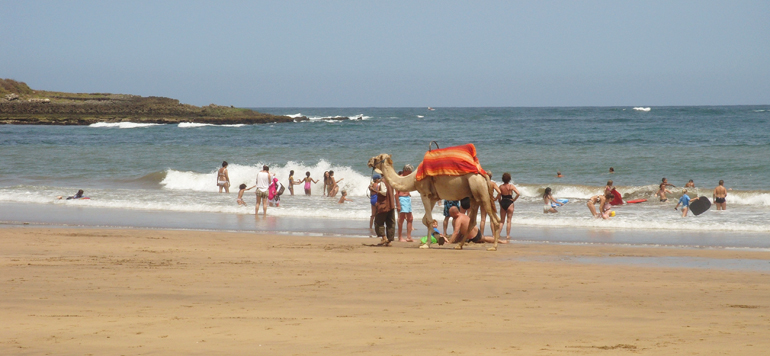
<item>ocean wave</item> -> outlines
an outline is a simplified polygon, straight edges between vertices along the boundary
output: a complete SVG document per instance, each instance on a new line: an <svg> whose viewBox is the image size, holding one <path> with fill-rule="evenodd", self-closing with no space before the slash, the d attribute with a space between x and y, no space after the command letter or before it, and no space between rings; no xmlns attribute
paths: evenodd
<svg viewBox="0 0 770 356"><path fill-rule="evenodd" d="M339 183L340 191L347 190L350 196L365 196L368 192L368 186L370 182L369 176L361 174L350 167L333 165L325 160L321 160L313 166L300 162L290 161L283 165L270 165L270 172L275 174L282 184L287 184L290 171L295 170L294 180L304 179L306 172L310 172L312 178L319 182L311 185L311 189L316 195L320 195L323 190L323 172L333 170L337 179L344 179ZM216 177L219 167L206 172L181 171L170 169L165 172L165 176L160 183L165 189L178 190L186 190L204 192L216 190ZM255 184L256 175L265 163L258 163L254 165L229 164L228 173L232 185L229 189L237 191L237 187L241 184L246 184L250 187ZM296 191L304 193L303 185L294 185Z"/></svg>
<svg viewBox="0 0 770 356"><path fill-rule="evenodd" d="M205 123L204 123L183 122L178 124L179 129L180 128L194 128L210 126L229 127L240 127L247 126L244 124L226 124L220 125Z"/></svg>
<svg viewBox="0 0 770 356"><path fill-rule="evenodd" d="M650 107L634 107L633 110L640 111L648 112L652 110L651 109Z"/></svg>
<svg viewBox="0 0 770 356"><path fill-rule="evenodd" d="M89 127L100 128L118 128L122 129L141 128L164 125L163 124L149 123L120 122L115 123L99 122L98 123L90 124Z"/></svg>

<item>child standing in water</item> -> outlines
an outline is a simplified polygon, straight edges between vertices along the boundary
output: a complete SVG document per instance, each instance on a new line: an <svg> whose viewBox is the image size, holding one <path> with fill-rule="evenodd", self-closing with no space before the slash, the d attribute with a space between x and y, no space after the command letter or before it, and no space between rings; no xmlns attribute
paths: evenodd
<svg viewBox="0 0 770 356"><path fill-rule="evenodd" d="M307 170L306 175L306 177L300 182L304 182L304 187L306 197L311 195L311 183L318 183L318 181L311 178L310 176L310 172L308 171Z"/></svg>
<svg viewBox="0 0 770 356"><path fill-rule="evenodd" d="M253 186L247 189L247 188L246 184L241 184L239 187L239 191L238 196L236 201L238 205L243 206L247 206L247 205L243 199L243 195L246 190L250 190L254 188L256 186Z"/></svg>
<svg viewBox="0 0 770 356"><path fill-rule="evenodd" d="M685 218L689 210L690 198L687 194L687 189L683 189L683 194L679 201L675 207L676 211L681 204L682 206L682 217Z"/></svg>

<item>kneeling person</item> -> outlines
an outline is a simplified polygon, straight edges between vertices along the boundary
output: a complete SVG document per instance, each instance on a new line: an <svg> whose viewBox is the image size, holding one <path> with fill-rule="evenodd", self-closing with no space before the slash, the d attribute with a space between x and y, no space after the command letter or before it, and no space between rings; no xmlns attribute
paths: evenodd
<svg viewBox="0 0 770 356"><path fill-rule="evenodd" d="M470 216L460 213L460 210L454 206L449 209L449 213L453 220L453 233L448 239L448 243L458 243L464 240L468 242L481 243L494 243L494 236L484 236L477 225L469 230L470 220ZM499 243L507 243L507 240L500 240Z"/></svg>

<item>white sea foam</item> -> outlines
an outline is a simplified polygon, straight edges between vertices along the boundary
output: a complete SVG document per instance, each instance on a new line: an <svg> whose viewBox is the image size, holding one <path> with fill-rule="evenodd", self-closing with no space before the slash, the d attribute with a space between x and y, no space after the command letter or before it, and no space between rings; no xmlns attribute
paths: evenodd
<svg viewBox="0 0 770 356"><path fill-rule="evenodd" d="M424 118L424 116L422 115L417 115L417 118Z"/></svg>
<svg viewBox="0 0 770 356"><path fill-rule="evenodd" d="M652 109L649 107L635 107L632 109L639 111L649 112Z"/></svg>
<svg viewBox="0 0 770 356"><path fill-rule="evenodd" d="M98 123L90 124L89 127L100 128L118 128L122 129L139 128L149 127L162 125L163 124L147 123L121 122L113 123L100 122Z"/></svg>
<svg viewBox="0 0 770 356"><path fill-rule="evenodd" d="M178 124L179 129L180 128L194 128L210 126L231 127L242 127L246 125L244 124L230 124L218 125L206 123L183 122Z"/></svg>
<svg viewBox="0 0 770 356"><path fill-rule="evenodd" d="M339 183L340 191L347 190L350 196L365 196L368 191L370 178L346 166L335 166L323 159L314 165L308 165L304 163L290 161L281 166L271 165L270 172L275 174L282 184L287 184L290 170L295 170L294 180L299 180L304 178L307 171L311 172L311 177L319 182L310 186L314 194L320 195L323 190L323 171L334 170L336 179L344 179ZM203 173L199 172L181 171L171 169L166 172L166 176L160 183L165 189L180 190L186 190L206 192L216 188L216 175L218 167L208 172ZM258 163L252 166L233 164L228 165L228 172L232 186L230 190L236 190L239 185L243 183L250 187L255 184L256 175L265 163ZM295 186L295 191L304 194L304 184Z"/></svg>

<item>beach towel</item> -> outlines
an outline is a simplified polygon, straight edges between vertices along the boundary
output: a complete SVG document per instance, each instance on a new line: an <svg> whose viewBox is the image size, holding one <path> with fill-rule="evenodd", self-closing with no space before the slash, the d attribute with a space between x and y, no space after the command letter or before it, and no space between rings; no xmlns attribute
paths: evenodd
<svg viewBox="0 0 770 356"><path fill-rule="evenodd" d="M416 174L416 180L419 181L430 176L460 176L471 173L475 173L487 175L480 165L476 154L476 150L474 144L467 144L460 146L449 147L442 149L437 149L426 152L422 163L417 167Z"/></svg>

